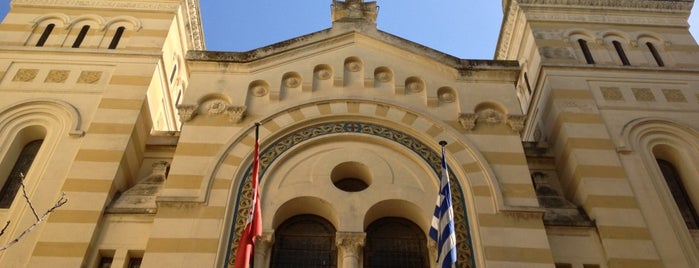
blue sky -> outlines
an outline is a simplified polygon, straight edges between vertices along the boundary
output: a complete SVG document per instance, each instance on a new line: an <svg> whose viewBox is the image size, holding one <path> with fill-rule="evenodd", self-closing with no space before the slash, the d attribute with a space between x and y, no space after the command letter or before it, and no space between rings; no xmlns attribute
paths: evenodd
<svg viewBox="0 0 699 268"><path fill-rule="evenodd" d="M502 19L501 0L439 0L435 1L413 0L378 0L379 9L378 27L382 30L457 57L473 59L492 59ZM203 14L205 35L208 50L225 51L246 51L330 27L330 8L331 0L307 0L291 1L269 0L200 0ZM694 36L699 35L699 14L690 17L691 30ZM9 7L10 0L0 0L0 17L4 17ZM692 9L699 13L699 8Z"/></svg>

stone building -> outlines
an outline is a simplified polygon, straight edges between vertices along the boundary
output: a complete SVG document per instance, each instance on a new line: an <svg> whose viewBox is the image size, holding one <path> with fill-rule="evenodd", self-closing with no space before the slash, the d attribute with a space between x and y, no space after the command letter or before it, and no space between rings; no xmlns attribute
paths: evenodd
<svg viewBox="0 0 699 268"><path fill-rule="evenodd" d="M1 267L226 267L232 260L249 205L254 122L261 122L261 196L264 234L255 246L254 267L435 267L436 246L427 236L438 185L441 140L447 141L446 159L450 169L460 267L699 267L698 238L699 165L699 48L687 29L692 0L503 0L504 18L494 60L459 59L376 29L377 3L358 0L333 1L331 28L247 52L206 52L197 0L14 0L0 30L0 222L11 221L0 240L7 244L36 220L23 197L19 174L25 174L24 189L39 213L53 205L63 192L70 200L0 256Z"/></svg>

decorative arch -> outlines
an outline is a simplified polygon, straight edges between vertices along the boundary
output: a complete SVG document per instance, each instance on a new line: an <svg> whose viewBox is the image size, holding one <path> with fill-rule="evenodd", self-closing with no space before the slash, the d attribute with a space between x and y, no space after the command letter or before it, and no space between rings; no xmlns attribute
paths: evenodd
<svg viewBox="0 0 699 268"><path fill-rule="evenodd" d="M38 17L31 22L35 23L33 24L33 28L37 27L47 20L51 20L56 22L60 22L60 25L56 25L59 27L67 27L68 24L71 18L67 15L62 13L49 13Z"/></svg>
<svg viewBox="0 0 699 268"><path fill-rule="evenodd" d="M260 170L259 177L263 178L268 169L277 158L285 152L307 140L318 138L326 135L339 134L354 134L375 136L393 141L419 155L431 168L435 172L434 179L438 180L441 167L441 157L435 150L419 140L406 133L374 123L358 121L330 121L316 124L299 129L276 140L262 149L260 155ZM460 254L458 258L460 262L473 262L473 255L468 218L467 206L463 189L453 170L450 168L450 176L453 189L452 194L454 210L455 224L457 231L457 240ZM251 176L251 169L249 165L244 173L243 183L239 184L235 193L237 201L234 206L233 225L231 229L234 230L228 243L231 248L227 252L234 252L241 231L245 224L245 220L237 215L246 215L245 212L250 206L249 202L245 201L251 194L251 188L248 182ZM274 223L278 222L275 216Z"/></svg>
<svg viewBox="0 0 699 268"><path fill-rule="evenodd" d="M362 105L372 105L378 107L388 107L396 112L405 112L416 117L416 121L433 124L444 131L438 137L430 136L412 127L412 122L401 122L379 117L365 117L353 113L351 122L341 114L317 114L297 123L289 123L281 128L275 123L271 129L263 126L279 117L285 117L291 111L312 107L339 104L346 105L354 100L338 99L340 100L321 100L285 110L261 120L263 127L261 131L262 149L262 164L267 166L276 160L280 153L296 145L293 141L302 142L311 138L335 133L339 134L370 135L379 139L389 139L396 146L409 150L418 155L437 175L440 168L438 150L435 138L453 141L448 147L447 161L452 164L451 173L454 187L455 206L457 221L461 223L459 230L465 230L469 224L476 226L475 217L467 218L466 208L474 215L478 210L486 212L475 206L483 201L475 200L466 172L481 185L486 186L491 195L485 205L497 211L513 209L504 205L501 191L491 169L484 158L469 141L438 119L415 113L394 103L361 100ZM232 235L230 241L221 241L221 249L229 253L232 247L236 246L241 227L239 215L247 209L244 204L239 202L249 197L249 178L251 158L250 154L241 155L240 151L247 152L250 147L248 142L251 138L253 128L251 124L247 130L243 130L239 136L229 142L217 156L218 161L210 168L205 177L209 178L222 177L233 177L231 192L228 202L235 207L225 216L227 224L233 228L224 230L225 236ZM236 160L235 171L220 171L223 160L231 157ZM206 181L203 186L206 194L211 189L212 181ZM481 264L483 255L473 255L472 260ZM464 235L473 235L472 239L479 240L477 233L471 234L466 231L458 231ZM428 145L422 141L434 141L433 147ZM264 181L265 166L260 171ZM468 172L462 169L467 163L469 167ZM270 155L272 148L279 151ZM473 254L470 249L461 251ZM433 179L438 180L436 174ZM278 149L277 144L283 147Z"/></svg>
<svg viewBox="0 0 699 268"><path fill-rule="evenodd" d="M699 131L678 122L668 119L656 117L646 117L631 121L623 127L620 138L617 142L617 150L623 154L628 155L639 156L645 175L637 178L652 186L649 196L656 198L663 216L653 216L660 219L666 219L671 227L669 233L677 240L686 259L695 266L699 264L699 257L694 249L696 245L692 236L687 227L667 184L664 176L658 163L658 159L667 160L675 164L677 169L688 192L695 194L689 198L697 201L699 190L699 161L696 157L699 153Z"/></svg>
<svg viewBox="0 0 699 268"><path fill-rule="evenodd" d="M58 122L61 129L59 132L63 133L67 132L71 136L82 137L86 131L82 128L82 119L79 111L73 106L65 101L45 98L37 98L16 103L4 109L0 113L0 126L6 126L11 124L24 117L32 117L36 116L49 119L49 121Z"/></svg>
<svg viewBox="0 0 699 268"><path fill-rule="evenodd" d="M132 16L119 16L112 18L105 22L104 25L103 30L106 30L110 28L114 25L126 26L128 30L135 31L140 31L142 28L142 22L138 19Z"/></svg>

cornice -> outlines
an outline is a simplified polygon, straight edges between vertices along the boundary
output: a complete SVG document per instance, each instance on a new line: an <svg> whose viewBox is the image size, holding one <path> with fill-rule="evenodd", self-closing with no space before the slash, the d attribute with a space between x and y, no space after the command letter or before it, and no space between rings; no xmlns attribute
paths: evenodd
<svg viewBox="0 0 699 268"><path fill-rule="evenodd" d="M177 9L180 5L178 2L165 3L161 2L151 2L128 0L81 0L12 0L12 6L22 5L27 6L57 6L68 7L91 8L108 8L117 9L140 10L150 10L154 11L173 10Z"/></svg>
<svg viewBox="0 0 699 268"><path fill-rule="evenodd" d="M523 7L533 5L546 5L572 7L603 7L626 8L639 9L637 8L648 9L654 9L677 10L690 11L693 4L693 0L516 0Z"/></svg>
<svg viewBox="0 0 699 268"><path fill-rule="evenodd" d="M187 25L186 26L189 33L190 41L189 50L205 50L204 34L202 26L201 13L200 9L199 0L186 0L185 12Z"/></svg>

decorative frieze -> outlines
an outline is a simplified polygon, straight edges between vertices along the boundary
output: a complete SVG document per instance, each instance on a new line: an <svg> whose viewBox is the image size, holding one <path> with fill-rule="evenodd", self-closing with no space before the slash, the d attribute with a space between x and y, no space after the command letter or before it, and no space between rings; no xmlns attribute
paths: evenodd
<svg viewBox="0 0 699 268"><path fill-rule="evenodd" d="M101 71L82 71L77 81L78 84L96 84L101 79L102 73Z"/></svg>
<svg viewBox="0 0 699 268"><path fill-rule="evenodd" d="M657 100L656 99L650 88L632 88L632 93L634 94L634 98L638 101L645 102L654 102Z"/></svg>
<svg viewBox="0 0 699 268"><path fill-rule="evenodd" d="M37 69L19 69L16 73L12 81L15 82L31 82L35 79L38 74L39 70Z"/></svg>
<svg viewBox="0 0 699 268"><path fill-rule="evenodd" d="M115 1L93 0L14 0L13 5L17 6L22 5L41 6L45 6L49 5L54 6L87 8L91 7L116 9L147 10L157 11L168 10L176 10L179 6L179 4L175 3L152 2L142 1L137 2L133 1Z"/></svg>
<svg viewBox="0 0 699 268"><path fill-rule="evenodd" d="M608 101L623 101L624 99L623 95L621 91L618 87L601 87L600 90L604 99Z"/></svg>
<svg viewBox="0 0 699 268"><path fill-rule="evenodd" d="M665 99L669 102L679 102L686 103L687 101L686 97L685 96L680 89L662 89L663 95L664 93Z"/></svg>
<svg viewBox="0 0 699 268"><path fill-rule="evenodd" d="M44 82L49 83L64 83L67 79L70 73L70 71L66 70L50 70Z"/></svg>

